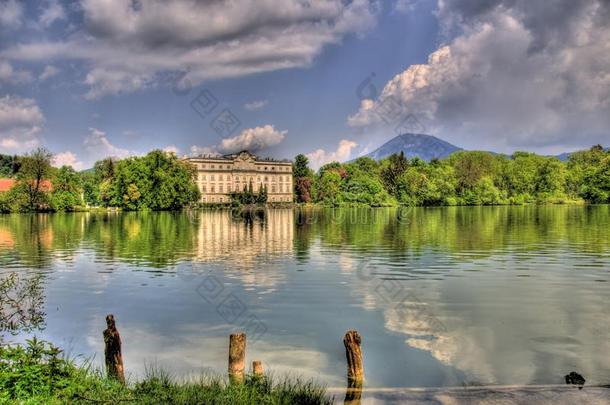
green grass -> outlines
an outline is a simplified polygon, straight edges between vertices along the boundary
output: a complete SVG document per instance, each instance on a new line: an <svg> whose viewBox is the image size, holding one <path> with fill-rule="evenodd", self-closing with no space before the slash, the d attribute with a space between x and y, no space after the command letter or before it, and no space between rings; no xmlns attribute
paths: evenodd
<svg viewBox="0 0 610 405"><path fill-rule="evenodd" d="M61 357L61 350L48 343L32 339L24 346L0 346L0 404L199 404L253 404L333 404L333 399L328 396L324 388L310 382L287 378L275 381L269 376L261 377L247 376L243 384L230 384L223 377L205 376L185 382L180 382L171 377L168 373L157 369L148 370L144 379L123 386L115 380L106 378L101 371L93 369L89 364L78 366L72 361Z"/></svg>

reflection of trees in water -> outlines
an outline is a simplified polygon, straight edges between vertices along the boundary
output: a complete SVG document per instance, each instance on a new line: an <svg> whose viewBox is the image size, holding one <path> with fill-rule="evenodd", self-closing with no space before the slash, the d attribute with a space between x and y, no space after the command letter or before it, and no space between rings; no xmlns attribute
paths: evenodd
<svg viewBox="0 0 610 405"><path fill-rule="evenodd" d="M177 212L133 212L127 213L92 214L87 215L84 237L85 242L91 247L105 260L117 260L136 263L159 268L174 264L179 261L192 257L194 253L196 233L199 221L199 213Z"/></svg>
<svg viewBox="0 0 610 405"><path fill-rule="evenodd" d="M23 277L14 272L9 274L0 276L0 340L2 339L2 335L6 333L16 334L22 331L28 332L43 326L45 314L42 309L44 303L44 299L41 274Z"/></svg>
<svg viewBox="0 0 610 405"><path fill-rule="evenodd" d="M305 238L310 240L295 240L295 244L302 249L309 246L313 238L319 238L323 245L339 249L346 246L355 247L361 253L384 251L396 260L413 255L418 256L433 249L450 253L466 253L465 258L484 257L509 249L515 253L549 248L553 244L566 242L567 248L580 252L603 253L610 242L610 234L607 230L610 223L610 206L502 206L498 207L447 207L379 209L301 209L295 214L297 239Z"/></svg>
<svg viewBox="0 0 610 405"><path fill-rule="evenodd" d="M8 215L0 216L0 246L7 249L0 257L3 263L14 261L25 267L43 268L49 265L55 257L61 257L66 260L70 260L73 256L73 251L78 247L82 240L83 217L77 215L69 214L24 214L20 215Z"/></svg>
<svg viewBox="0 0 610 405"><path fill-rule="evenodd" d="M271 247L256 243L257 238L267 244L271 242L284 253L294 250L297 260L308 260L311 243L318 238L322 245L332 249L353 248L360 254L377 253L398 262L423 256L431 250L461 254L451 260L468 260L474 257L485 257L501 251L524 252L550 248L555 243L565 243L568 248L580 252L603 253L610 242L610 235L607 231L610 220L610 206L527 206L523 207L450 207L382 209L322 209L268 210L262 220L257 213L235 218L227 211L53 214L49 215L12 215L0 217L0 244L3 250L0 260L3 264L15 263L32 268L45 268L56 257L72 261L75 250L84 243L96 251L100 259L125 261L159 268L197 257L221 257L214 250L224 251L232 247L245 247L238 239L246 237L252 240L247 245L248 252L255 253L256 247L261 247L259 254L266 254ZM287 242L292 248L283 248Z"/></svg>

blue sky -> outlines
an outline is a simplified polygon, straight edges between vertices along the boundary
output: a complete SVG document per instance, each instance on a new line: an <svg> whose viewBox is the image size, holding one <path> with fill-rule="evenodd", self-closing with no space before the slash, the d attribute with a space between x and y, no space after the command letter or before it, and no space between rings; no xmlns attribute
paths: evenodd
<svg viewBox="0 0 610 405"><path fill-rule="evenodd" d="M533 2L524 0L400 0L396 1L354 0L283 1L255 0L203 2L194 0L70 1L48 0L34 1L0 0L0 153L22 153L42 144L57 154L57 163L85 168L104 156L123 157L162 147L180 153L228 153L245 147L265 156L291 158L298 153L307 153L315 166L335 159L345 160L370 151L403 130L433 134L465 148L508 152L527 149L543 153L558 153L610 141L610 50L609 5L601 0ZM198 113L191 104L200 105Z"/></svg>

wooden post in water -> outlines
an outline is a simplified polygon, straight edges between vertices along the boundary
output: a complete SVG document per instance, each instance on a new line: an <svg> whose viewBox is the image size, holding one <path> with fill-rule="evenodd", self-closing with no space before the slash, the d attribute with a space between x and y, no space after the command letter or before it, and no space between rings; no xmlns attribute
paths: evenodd
<svg viewBox="0 0 610 405"><path fill-rule="evenodd" d="M116 327L114 316L110 314L106 316L107 329L103 333L105 348L105 363L108 377L117 379L119 381L123 384L125 384L124 368L123 364L120 335Z"/></svg>
<svg viewBox="0 0 610 405"><path fill-rule="evenodd" d="M347 368L347 388L344 403L346 405L359 405L361 402L362 389L364 377L364 374L361 347L361 338L357 331L351 330L346 333L343 341L346 350Z"/></svg>
<svg viewBox="0 0 610 405"><path fill-rule="evenodd" d="M256 377L263 377L264 374L262 362L260 361L253 361L252 365L253 375Z"/></svg>
<svg viewBox="0 0 610 405"><path fill-rule="evenodd" d="M236 334L231 334L230 337L228 369L230 381L233 383L241 383L244 379L246 348L246 333L238 333Z"/></svg>
<svg viewBox="0 0 610 405"><path fill-rule="evenodd" d="M362 385L364 376L361 347L361 338L357 331L351 330L345 334L344 341L344 345L346 350L347 368L347 374L348 382L350 381Z"/></svg>

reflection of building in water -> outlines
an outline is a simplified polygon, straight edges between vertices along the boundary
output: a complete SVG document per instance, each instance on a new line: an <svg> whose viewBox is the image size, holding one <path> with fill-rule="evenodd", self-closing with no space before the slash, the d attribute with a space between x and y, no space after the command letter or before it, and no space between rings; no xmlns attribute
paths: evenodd
<svg viewBox="0 0 610 405"><path fill-rule="evenodd" d="M202 156L188 159L197 169L197 184L201 192L201 202L208 203L221 203L230 201L229 193L243 191L251 185L254 192L259 192L265 185L269 202L292 202L292 163L288 161L280 161L268 159L261 159L251 153L244 151L237 154L221 156Z"/></svg>
<svg viewBox="0 0 610 405"><path fill-rule="evenodd" d="M219 211L201 212L197 246L197 259L201 261L213 261L223 259L228 259L237 263L247 265L264 258L271 258L290 254L293 248L294 228L294 219L292 209L275 209L266 211L265 221L246 222L233 219L229 211Z"/></svg>

